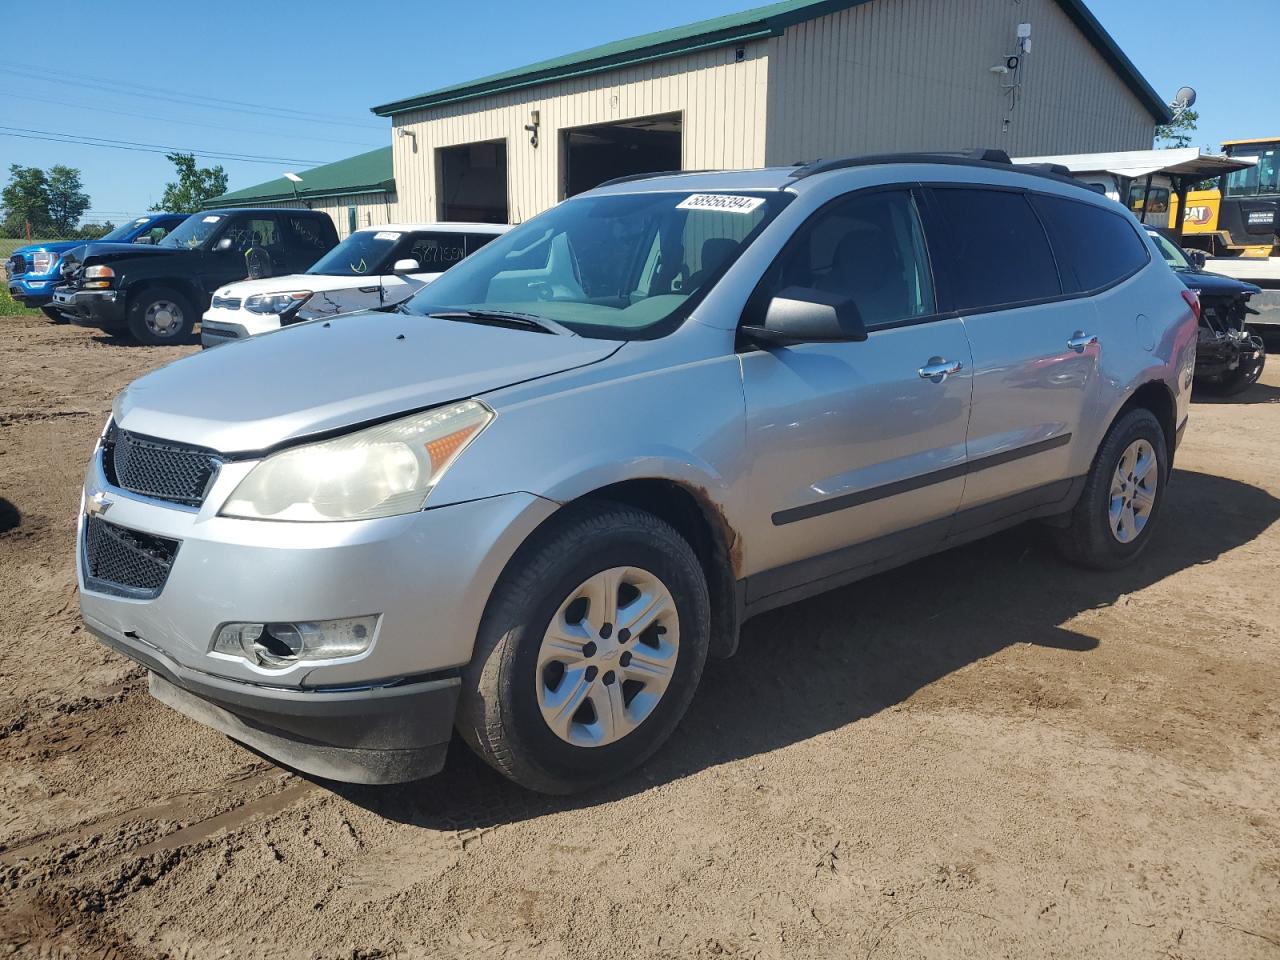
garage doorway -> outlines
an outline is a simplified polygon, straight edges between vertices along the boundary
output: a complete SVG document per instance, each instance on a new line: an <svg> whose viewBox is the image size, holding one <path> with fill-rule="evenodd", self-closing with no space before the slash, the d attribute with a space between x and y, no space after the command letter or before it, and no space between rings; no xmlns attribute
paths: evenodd
<svg viewBox="0 0 1280 960"><path fill-rule="evenodd" d="M628 175L679 170L682 166L682 117L679 112L566 130L562 134L564 165L564 196L569 197L593 188L608 180Z"/></svg>
<svg viewBox="0 0 1280 960"><path fill-rule="evenodd" d="M441 221L459 221L509 224L507 145L505 139L438 148L436 152L436 166L438 173L438 216Z"/></svg>

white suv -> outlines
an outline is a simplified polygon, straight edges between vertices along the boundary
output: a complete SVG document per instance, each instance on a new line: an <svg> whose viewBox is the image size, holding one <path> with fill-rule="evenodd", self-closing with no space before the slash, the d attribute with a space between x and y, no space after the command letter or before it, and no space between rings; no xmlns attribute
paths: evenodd
<svg viewBox="0 0 1280 960"><path fill-rule="evenodd" d="M274 330L300 319L299 308L310 301L323 312L324 298L315 295L367 290L376 286L376 303L390 304L402 301L468 255L511 228L506 225L455 222L427 224L396 224L356 230L302 274L239 281L216 291L202 320L201 343L208 347ZM334 312L346 312L336 299Z"/></svg>

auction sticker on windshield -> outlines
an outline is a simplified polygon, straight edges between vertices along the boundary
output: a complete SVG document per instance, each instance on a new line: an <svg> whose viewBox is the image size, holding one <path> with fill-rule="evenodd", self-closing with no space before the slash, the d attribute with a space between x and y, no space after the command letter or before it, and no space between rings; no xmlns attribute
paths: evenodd
<svg viewBox="0 0 1280 960"><path fill-rule="evenodd" d="M711 210L744 214L752 212L765 202L764 198L723 194L693 194L677 205L675 209L696 210Z"/></svg>

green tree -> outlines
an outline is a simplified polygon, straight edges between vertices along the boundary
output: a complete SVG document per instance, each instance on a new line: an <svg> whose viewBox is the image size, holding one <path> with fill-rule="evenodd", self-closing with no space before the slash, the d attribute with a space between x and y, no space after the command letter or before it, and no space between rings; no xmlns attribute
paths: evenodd
<svg viewBox="0 0 1280 960"><path fill-rule="evenodd" d="M181 213L194 213L201 209L202 203L226 192L228 177L221 165L210 168L197 168L194 155L174 153L166 156L177 168L178 181L167 183L160 203L151 207L151 211L163 211Z"/></svg>
<svg viewBox="0 0 1280 960"><path fill-rule="evenodd" d="M1159 148L1182 148L1190 146L1193 139L1192 135L1196 130L1199 117L1198 112L1188 109L1172 119L1169 123L1158 125L1156 130L1154 147Z"/></svg>
<svg viewBox="0 0 1280 960"><path fill-rule="evenodd" d="M49 222L56 235L63 236L73 234L81 217L90 205L90 197L83 191L80 170L62 165L54 165L46 173Z"/></svg>
<svg viewBox="0 0 1280 960"><path fill-rule="evenodd" d="M3 209L3 230L6 235L12 237L24 237L29 223L33 235L48 231L50 223L48 180L44 171L36 167L25 167L19 164L11 164L9 170L9 182L0 194L0 205Z"/></svg>

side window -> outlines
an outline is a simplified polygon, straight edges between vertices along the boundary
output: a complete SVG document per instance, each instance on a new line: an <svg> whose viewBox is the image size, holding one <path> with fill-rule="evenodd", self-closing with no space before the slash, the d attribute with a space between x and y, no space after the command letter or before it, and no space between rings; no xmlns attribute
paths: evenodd
<svg viewBox="0 0 1280 960"><path fill-rule="evenodd" d="M483 233L479 234L469 234L465 235L465 241L466 253L468 256L487 244L497 238L498 234L492 234Z"/></svg>
<svg viewBox="0 0 1280 960"><path fill-rule="evenodd" d="M1148 247L1126 217L1094 205L1054 196L1034 195L1031 201L1047 227L1061 270L1064 284L1072 293L1095 290L1126 278L1145 266L1150 257Z"/></svg>
<svg viewBox="0 0 1280 960"><path fill-rule="evenodd" d="M416 259L424 272L443 272L466 256L465 236L457 233L441 232L415 234L410 249L404 256Z"/></svg>
<svg viewBox="0 0 1280 960"><path fill-rule="evenodd" d="M808 287L849 297L856 305L867 327L936 313L931 274L918 212L910 192L904 190L856 194L817 213L801 229L770 270L766 285L770 295L790 286Z"/></svg>
<svg viewBox="0 0 1280 960"><path fill-rule="evenodd" d="M290 231L300 252L310 254L316 257L325 252L327 247L325 237L321 230L319 222L314 218L291 216L288 221Z"/></svg>
<svg viewBox="0 0 1280 960"><path fill-rule="evenodd" d="M1043 228L1023 193L977 188L935 188L932 194L933 200L950 231L945 257L949 263L954 309L993 308L1055 297L1062 293L1057 267Z"/></svg>
<svg viewBox="0 0 1280 960"><path fill-rule="evenodd" d="M242 253L254 247L270 249L278 247L280 243L277 224L274 218L258 216L234 219L227 229L225 236L232 238L232 249Z"/></svg>

